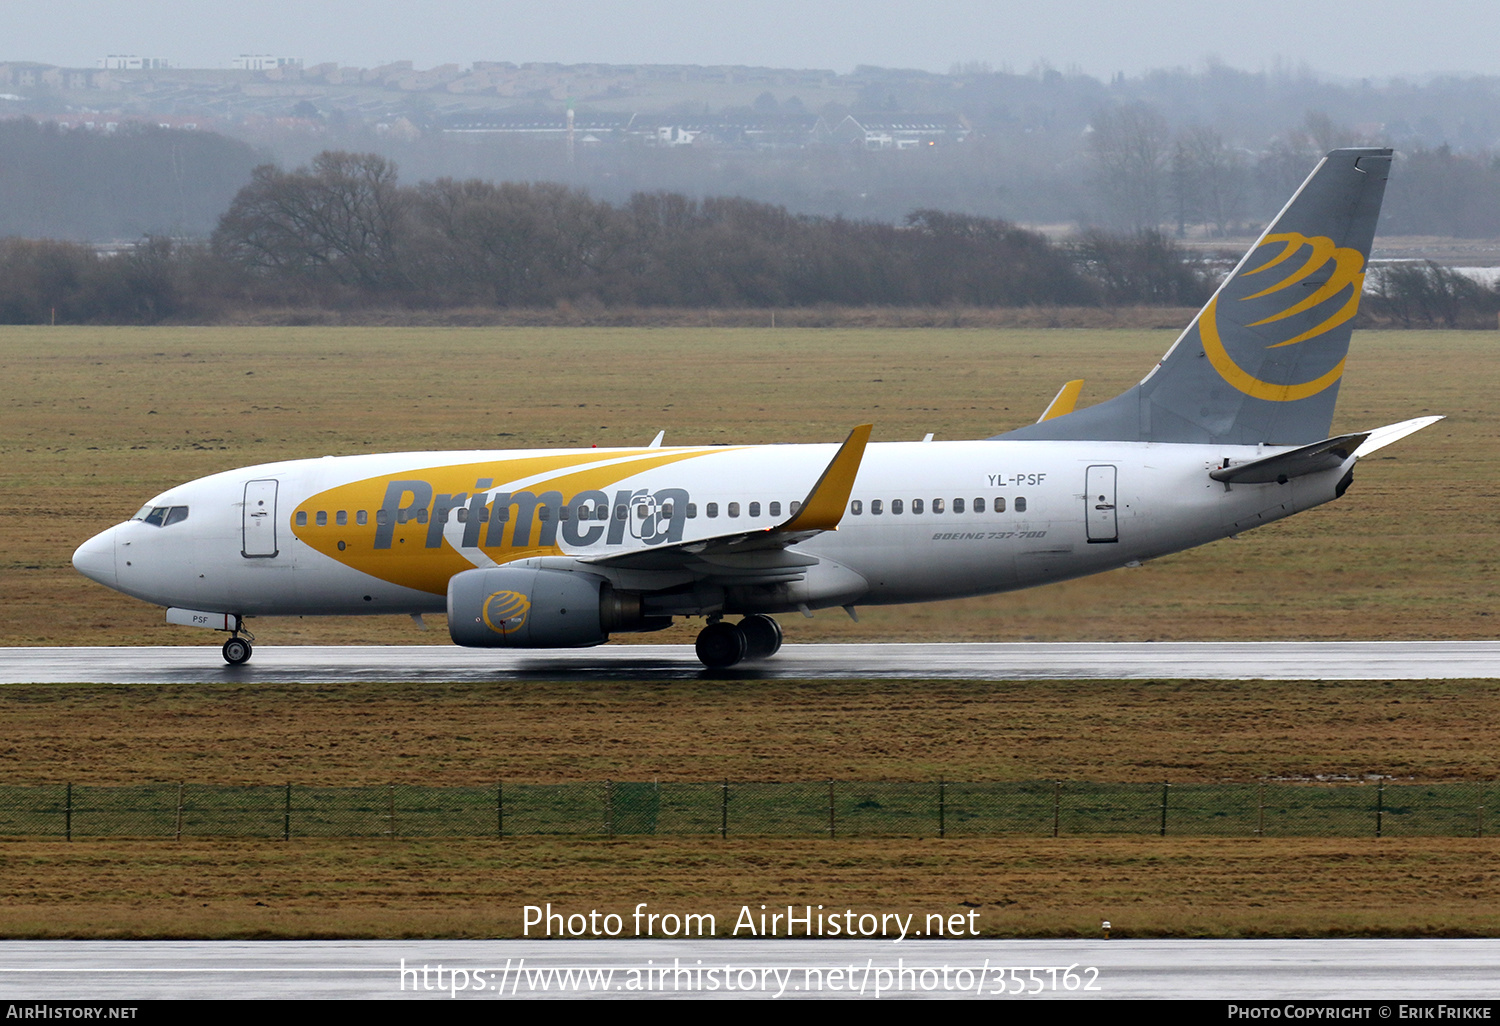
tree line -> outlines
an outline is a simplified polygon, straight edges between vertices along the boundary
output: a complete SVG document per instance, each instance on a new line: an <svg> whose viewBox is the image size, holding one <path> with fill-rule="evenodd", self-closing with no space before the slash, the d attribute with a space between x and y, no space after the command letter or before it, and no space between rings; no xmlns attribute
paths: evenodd
<svg viewBox="0 0 1500 1026"><path fill-rule="evenodd" d="M114 253L57 241L0 240L0 320L11 323L215 320L260 307L546 308L565 303L613 307L774 308L821 306L982 307L1141 305L1193 305L1207 299L1214 274L1153 230L1115 236L1094 232L1066 246L997 219L932 210L914 211L899 225L792 214L782 207L735 198L694 199L675 193L642 193L617 206L559 184L439 180L404 186L393 163L378 155L330 151L293 170L260 165L228 206L208 242L194 244L154 236Z"/></svg>

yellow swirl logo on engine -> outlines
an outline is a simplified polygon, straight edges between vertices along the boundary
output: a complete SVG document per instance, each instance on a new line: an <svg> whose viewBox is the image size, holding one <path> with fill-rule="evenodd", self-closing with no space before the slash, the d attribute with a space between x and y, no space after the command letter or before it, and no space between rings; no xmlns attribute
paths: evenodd
<svg viewBox="0 0 1500 1026"><path fill-rule="evenodd" d="M521 629L524 624L531 605L530 601L524 594L512 591L499 591L488 596L482 606L482 614L484 622L492 631L504 635L512 634Z"/></svg>
<svg viewBox="0 0 1500 1026"><path fill-rule="evenodd" d="M1270 344L1267 349L1280 349L1319 337L1355 317L1364 282L1364 256L1354 249L1336 247L1331 239L1292 232L1266 236L1261 245L1283 244L1280 251L1257 267L1240 273L1245 279L1285 264L1294 256L1306 251L1306 258L1283 277L1259 291L1240 298L1240 303L1262 299L1304 282L1316 274L1327 273L1326 279L1315 279L1316 288L1297 302L1246 326L1252 328L1269 325L1317 308L1348 290L1348 296L1340 306L1314 326L1290 338ZM1200 332L1207 358L1225 381L1248 396L1270 401L1287 402L1308 398L1330 387L1342 376L1345 362L1343 358L1327 372L1311 380L1284 384L1261 380L1239 366L1228 353L1217 329L1217 295L1209 304L1200 320Z"/></svg>

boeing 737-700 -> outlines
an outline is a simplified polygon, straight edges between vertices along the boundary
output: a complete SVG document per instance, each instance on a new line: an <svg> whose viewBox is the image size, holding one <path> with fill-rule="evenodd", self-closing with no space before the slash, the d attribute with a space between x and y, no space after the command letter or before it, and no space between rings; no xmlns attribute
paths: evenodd
<svg viewBox="0 0 1500 1026"><path fill-rule="evenodd" d="M869 443L870 426L856 427L842 444L661 447L572 450L421 452L295 460L224 472L169 489L146 503L134 517L83 543L72 558L77 570L103 585L167 608L167 621L228 632L222 656L235 665L252 655L246 620L255 617L446 612L452 639L460 645L505 648L592 646L618 633L654 631L681 617L706 618L695 649L711 668L774 655L782 642L776 613L945 599L1018 589L1138 563L1258 527L1343 496L1359 458L1438 419L1431 417L1329 438L1333 413L1392 154L1390 149L1336 149L1323 159L1163 358L1139 384L1110 401L1074 411L1077 383L1066 385L1038 422L984 440Z"/></svg>

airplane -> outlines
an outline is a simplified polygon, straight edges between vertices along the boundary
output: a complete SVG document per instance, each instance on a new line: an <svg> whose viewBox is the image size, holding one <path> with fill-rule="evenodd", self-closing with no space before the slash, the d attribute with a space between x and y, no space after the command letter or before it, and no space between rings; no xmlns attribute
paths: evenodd
<svg viewBox="0 0 1500 1026"><path fill-rule="evenodd" d="M81 544L72 559L79 573L118 591L167 608L167 622L227 632L222 657L233 666L251 658L254 617L446 613L451 639L459 645L516 649L594 646L619 633L659 631L678 617L705 618L694 647L705 667L720 668L773 656L783 641L775 614L947 599L1007 591L1129 566L1256 528L1343 496L1359 459L1439 419L1431 416L1332 438L1329 431L1391 159L1390 149L1356 148L1329 152L1143 381L1104 403L1075 410L1081 382L1067 383L1037 422L983 440L870 443L871 425L856 426L842 443L665 447L660 434L646 447L395 453L291 460L219 473L166 490L132 517Z"/></svg>

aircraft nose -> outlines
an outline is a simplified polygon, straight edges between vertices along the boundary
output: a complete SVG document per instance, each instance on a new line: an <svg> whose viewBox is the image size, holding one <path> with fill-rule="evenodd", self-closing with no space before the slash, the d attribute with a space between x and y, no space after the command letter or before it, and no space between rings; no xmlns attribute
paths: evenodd
<svg viewBox="0 0 1500 1026"><path fill-rule="evenodd" d="M93 537L79 546L73 555L72 562L76 570L88 578L108 587L115 588L117 583L115 529L111 528Z"/></svg>

